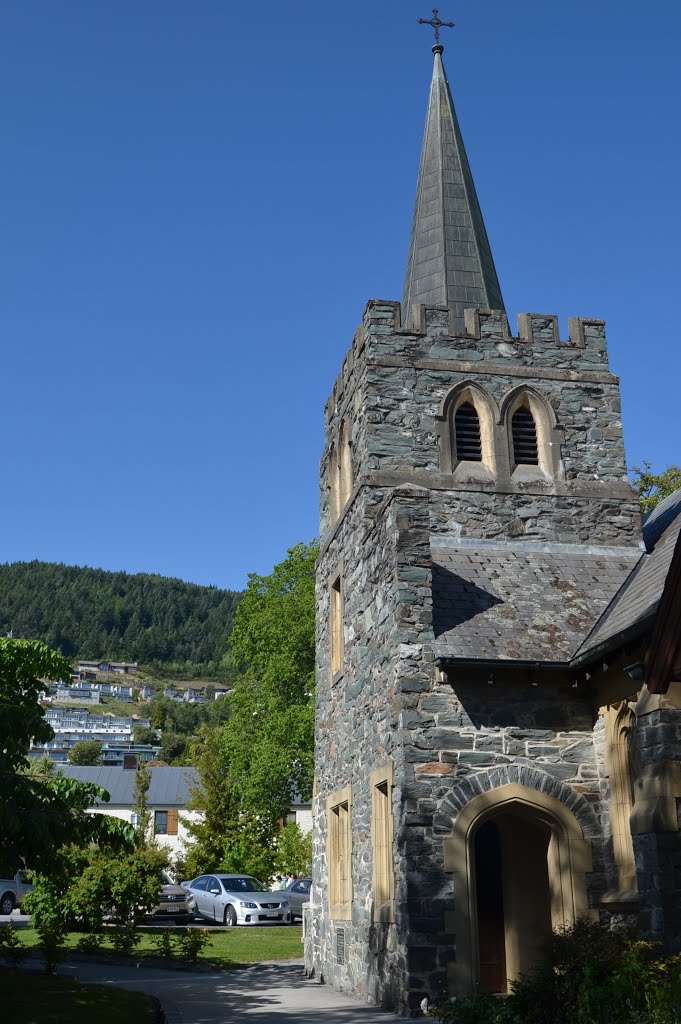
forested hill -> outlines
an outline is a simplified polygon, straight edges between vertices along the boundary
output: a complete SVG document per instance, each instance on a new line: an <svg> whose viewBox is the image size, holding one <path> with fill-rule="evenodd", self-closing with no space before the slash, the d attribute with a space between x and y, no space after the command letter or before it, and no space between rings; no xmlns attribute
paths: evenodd
<svg viewBox="0 0 681 1024"><path fill-rule="evenodd" d="M0 636L12 630L14 637L42 639L70 659L108 658L159 667L161 673L222 678L229 674L228 641L240 593L149 574L131 574L34 561L0 564Z"/></svg>

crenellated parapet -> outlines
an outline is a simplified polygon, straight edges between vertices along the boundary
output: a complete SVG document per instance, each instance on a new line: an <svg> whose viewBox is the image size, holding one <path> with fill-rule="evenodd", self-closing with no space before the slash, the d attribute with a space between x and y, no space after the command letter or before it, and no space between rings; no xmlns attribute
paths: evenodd
<svg viewBox="0 0 681 1024"><path fill-rule="evenodd" d="M465 309L465 331L457 330L455 310L451 307L422 305L414 308L410 327L403 327L404 317L399 303L372 299L366 306L362 325L365 336L371 337L371 354L402 356L413 359L450 359L458 361L496 361L561 368L569 367L608 371L608 359L604 320L576 316L568 320L568 338L561 340L558 315L542 313L522 313L518 315L518 334L512 335L506 311L477 308Z"/></svg>

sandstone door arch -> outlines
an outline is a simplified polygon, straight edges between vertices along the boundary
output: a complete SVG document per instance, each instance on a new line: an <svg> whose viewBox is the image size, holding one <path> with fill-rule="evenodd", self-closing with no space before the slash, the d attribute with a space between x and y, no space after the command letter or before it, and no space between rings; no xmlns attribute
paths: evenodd
<svg viewBox="0 0 681 1024"><path fill-rule="evenodd" d="M482 986L494 991L507 991L509 982L531 969L541 956L541 947L551 931L570 925L581 917L594 916L588 906L586 875L592 868L591 844L573 813L556 798L517 783L509 783L474 797L456 817L451 835L443 839L444 868L454 876L454 910L447 915L446 926L453 935L457 960L448 968L451 993L462 993Z"/></svg>

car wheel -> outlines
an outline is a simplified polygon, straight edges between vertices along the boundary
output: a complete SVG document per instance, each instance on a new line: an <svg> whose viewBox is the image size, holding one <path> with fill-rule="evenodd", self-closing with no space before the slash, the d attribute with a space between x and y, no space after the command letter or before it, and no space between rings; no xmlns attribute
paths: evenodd
<svg viewBox="0 0 681 1024"><path fill-rule="evenodd" d="M224 925L228 927L232 927L236 926L237 922L237 915L235 909L230 904L225 908L224 915Z"/></svg>
<svg viewBox="0 0 681 1024"><path fill-rule="evenodd" d="M10 915L15 907L14 899L11 893L8 893L3 895L0 901L0 914L5 915Z"/></svg>

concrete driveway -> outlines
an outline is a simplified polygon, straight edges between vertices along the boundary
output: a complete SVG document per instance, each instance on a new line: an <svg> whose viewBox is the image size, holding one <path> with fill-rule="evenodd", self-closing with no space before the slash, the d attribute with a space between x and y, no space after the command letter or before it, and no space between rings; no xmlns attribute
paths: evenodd
<svg viewBox="0 0 681 1024"><path fill-rule="evenodd" d="M404 1019L377 1007L369 1006L305 978L300 964L259 965L211 974L193 974L189 972L110 966L97 963L76 963L59 969L61 974L75 976L82 982L109 984L154 995L162 1004L169 1024L243 1024L244 1020L257 1020L258 1024L342 1024L347 1021L356 1024L389 1024Z"/></svg>

